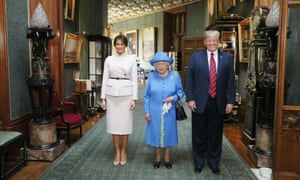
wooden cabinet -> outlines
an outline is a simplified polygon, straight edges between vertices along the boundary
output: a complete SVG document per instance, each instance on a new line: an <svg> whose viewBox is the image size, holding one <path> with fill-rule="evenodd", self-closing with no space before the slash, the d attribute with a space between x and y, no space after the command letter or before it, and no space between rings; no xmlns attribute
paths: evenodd
<svg viewBox="0 0 300 180"><path fill-rule="evenodd" d="M247 18L243 20L238 24L238 30L239 48L239 61L242 63L248 63L249 55L249 46L250 40L252 36L252 34L250 30L250 18Z"/></svg>
<svg viewBox="0 0 300 180"><path fill-rule="evenodd" d="M185 75L190 59L190 58L192 54L193 53L200 50L204 50L205 48L204 43L203 45L204 38L202 37L186 37L182 38L181 48L182 56L182 65L181 63L182 70L180 73L183 85L185 84Z"/></svg>
<svg viewBox="0 0 300 180"><path fill-rule="evenodd" d="M300 63L299 59L300 53L299 49L300 43L299 39L300 29L299 30L300 23L299 19L300 1L282 0L280 2L279 30L278 45L278 61L277 66L278 74L277 83L278 81L275 103L276 120L274 136L274 157L275 159L273 165L273 179L300 179L300 104L300 95L298 92L300 88L300 73L299 69Z"/></svg>
<svg viewBox="0 0 300 180"><path fill-rule="evenodd" d="M237 53L236 50L236 43L237 35L235 31L229 30L221 30L221 40L220 40L223 45L223 51L227 52L233 56L234 57L235 57Z"/></svg>
<svg viewBox="0 0 300 180"><path fill-rule="evenodd" d="M279 177L281 177L277 179L283 179L286 177L285 173L290 172L294 173L293 174L292 176L296 176L299 180L299 159L300 153L299 155L300 149L300 145L299 147L300 141L300 135L299 131L289 130L287 130L282 132L282 133L277 140L277 141L282 143L279 147L278 145L278 151L276 152L281 152L280 154L276 156L277 158L275 162L277 164L276 169L274 169L275 172L279 172Z"/></svg>
<svg viewBox="0 0 300 180"><path fill-rule="evenodd" d="M111 39L107 37L99 35L90 35L87 37L88 41L88 45L89 49L88 60L89 67L88 68L88 74L89 78L92 82L91 107L95 107L97 103L93 100L100 100L100 95L102 79L102 75L103 71L105 58L110 55L111 55L112 49Z"/></svg>

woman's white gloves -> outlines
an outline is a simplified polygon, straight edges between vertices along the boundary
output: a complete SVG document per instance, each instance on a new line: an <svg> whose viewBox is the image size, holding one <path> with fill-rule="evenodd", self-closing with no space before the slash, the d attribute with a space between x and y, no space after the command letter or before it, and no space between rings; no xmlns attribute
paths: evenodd
<svg viewBox="0 0 300 180"><path fill-rule="evenodd" d="M169 102L170 103L164 103L162 109L162 114L165 115L163 114L168 113L168 111L172 106L173 105Z"/></svg>

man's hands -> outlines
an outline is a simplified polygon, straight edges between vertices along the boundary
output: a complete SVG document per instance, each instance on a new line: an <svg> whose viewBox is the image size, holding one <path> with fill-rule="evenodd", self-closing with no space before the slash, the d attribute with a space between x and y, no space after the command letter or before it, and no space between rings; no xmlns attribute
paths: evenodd
<svg viewBox="0 0 300 180"><path fill-rule="evenodd" d="M196 103L193 99L192 101L189 101L188 104L189 109L192 109L190 110L194 112L196 109Z"/></svg>

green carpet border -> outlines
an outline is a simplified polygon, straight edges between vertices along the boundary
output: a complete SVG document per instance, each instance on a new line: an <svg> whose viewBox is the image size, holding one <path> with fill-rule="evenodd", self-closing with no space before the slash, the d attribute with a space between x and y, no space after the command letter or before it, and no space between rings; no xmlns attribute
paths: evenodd
<svg viewBox="0 0 300 180"><path fill-rule="evenodd" d="M171 170L167 169L163 166L157 170L152 168L152 161L154 157L154 149L145 144L145 133L146 123L144 119L142 96L143 89L140 88L140 99L137 103L137 108L134 112L133 133L129 138L128 147L128 163L124 166L113 166L112 162L114 154L113 144L111 135L106 133L106 121L105 116L99 121L81 138L57 159L53 163L43 174L39 179L41 180L70 179L79 179L104 180L108 179L149 180L163 179L164 180L175 180L179 179L192 180L242 180L252 180L257 179L255 175L241 157L235 150L225 136L223 136L223 148L222 157L220 165L221 174L218 176L212 173L208 166L205 166L201 174L194 174L191 147L191 126L190 113L188 110L188 120L180 122L178 122L178 128L179 144L172 148L171 155L173 166Z"/></svg>

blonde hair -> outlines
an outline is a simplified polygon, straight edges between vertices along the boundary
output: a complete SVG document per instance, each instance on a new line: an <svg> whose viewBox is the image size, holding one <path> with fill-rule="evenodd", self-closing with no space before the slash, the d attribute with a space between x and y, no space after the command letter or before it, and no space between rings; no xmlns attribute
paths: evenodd
<svg viewBox="0 0 300 180"><path fill-rule="evenodd" d="M209 37L217 37L219 40L220 34L220 32L216 30L209 30L205 31L203 37L204 35L205 40L206 39Z"/></svg>

